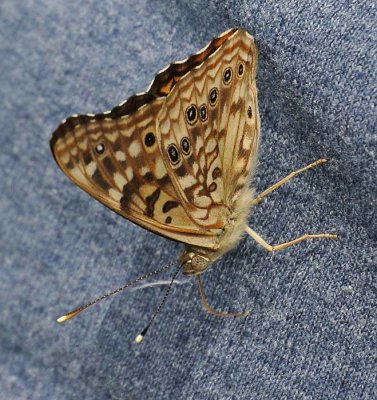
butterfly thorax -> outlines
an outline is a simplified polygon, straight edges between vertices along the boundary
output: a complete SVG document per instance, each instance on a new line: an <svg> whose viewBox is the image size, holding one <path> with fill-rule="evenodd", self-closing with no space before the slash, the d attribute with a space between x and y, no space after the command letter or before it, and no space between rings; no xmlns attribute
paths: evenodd
<svg viewBox="0 0 377 400"><path fill-rule="evenodd" d="M184 275L198 275L204 272L212 263L234 247L239 241L245 231L244 228L247 222L254 195L254 190L246 186L240 195L238 195L234 198L229 210L229 214L227 221L218 237L218 249L210 249L197 246L191 246L187 245L185 251L180 257Z"/></svg>

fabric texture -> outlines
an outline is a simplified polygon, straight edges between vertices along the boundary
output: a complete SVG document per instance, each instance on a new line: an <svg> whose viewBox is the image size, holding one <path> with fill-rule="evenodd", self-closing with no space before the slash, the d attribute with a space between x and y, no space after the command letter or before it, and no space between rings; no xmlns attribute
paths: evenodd
<svg viewBox="0 0 377 400"><path fill-rule="evenodd" d="M376 6L367 0L323 0L303 2L226 1L48 1L5 1L0 2L0 131L1 143L0 166L0 399L376 399L376 236ZM202 276L210 305L226 311L251 310L249 318L221 319L207 314L202 308L194 280L181 279L140 347L132 341L148 322L166 287L158 285L122 292L60 326L54 319L103 293L177 258L183 247L140 228L112 213L69 182L54 163L48 144L51 133L62 119L74 113L100 112L111 108L136 92L144 91L158 70L199 50L213 37L234 26L245 27L256 39L259 50L258 86L262 131L259 165L254 184L258 193L292 171L322 157L331 157L331 162L301 174L265 199L251 214L249 224L272 245L309 233L338 232L340 240L314 240L271 254L246 237ZM170 272L155 280L169 279Z"/></svg>

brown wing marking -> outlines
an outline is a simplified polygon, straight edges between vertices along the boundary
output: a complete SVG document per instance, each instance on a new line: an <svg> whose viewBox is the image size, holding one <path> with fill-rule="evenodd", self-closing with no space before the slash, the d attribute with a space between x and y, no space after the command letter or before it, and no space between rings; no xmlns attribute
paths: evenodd
<svg viewBox="0 0 377 400"><path fill-rule="evenodd" d="M209 56L201 65L195 68L178 82L169 94L159 113L158 120L158 132L161 138L161 151L169 173L182 202L193 217L196 222L206 227L215 226L223 226L226 222L228 211L226 205L224 181L222 177L227 176L228 172L225 168L231 169L232 165L222 163L225 151L231 151L236 144L236 132L226 132L227 120L231 114L235 122L237 119L230 112L235 90L238 97L242 97L240 91L248 88L234 77L231 85L225 85L222 78L225 69L231 67L234 72L240 59L244 61L245 67L250 46L250 36L243 31L239 30L224 42L220 48ZM169 158L168 148L172 145L176 146L180 155L179 162L173 164ZM187 137L192 145L192 152L189 156L185 155L180 142ZM210 92L214 87L218 92L218 99L215 105L211 105L209 98ZM208 113L206 120L202 120L198 114L201 105L205 105ZM190 122L187 117L188 111L193 105L196 109L196 118ZM233 136L233 144L225 143L229 135Z"/></svg>
<svg viewBox="0 0 377 400"><path fill-rule="evenodd" d="M170 178L160 156L155 124L155 116L161 104L154 103L145 106L133 115L115 119L87 119L85 115L80 122L72 127L69 120L60 125L56 131L51 142L52 151L59 166L70 179L85 191L111 209L134 222L150 230L173 239L187 243L216 248L215 233L200 228L190 219L176 194ZM146 133L154 133L155 142L150 146L145 145ZM99 154L96 149L101 150L105 150Z"/></svg>
<svg viewBox="0 0 377 400"><path fill-rule="evenodd" d="M148 229L167 237L194 245L216 249L218 244L220 229L224 224L226 212L221 201L225 189L222 183L224 168L221 164L221 149L218 143L213 146L210 116L216 116L218 120L221 115L208 107L208 122L203 122L202 129L188 129L186 122L179 125L188 130L187 136L192 144L192 154L185 160L184 167L180 169L181 178L186 179L185 191L181 191L166 155L166 151L160 142L160 135L156 126L156 116L160 115L165 98L169 100L177 85L182 85L181 91L185 91L197 102L204 101L203 92L208 96L208 81L203 78L210 62L209 74L216 69L225 50L236 37L245 36L245 31L232 29L212 40L204 49L182 61L174 63L158 73L146 92L132 96L126 101L104 113L71 116L56 129L51 140L51 148L58 165L71 180L98 200L119 214ZM156 135L156 146L151 149L146 147L143 141L150 128ZM178 108L171 107L171 113L177 112L178 121L182 114L183 108L178 100ZM183 81L190 85L190 75L197 80L191 90L183 85ZM96 147L105 144L105 151L98 153ZM182 136L173 131L173 136L176 141ZM193 181L190 189L190 179L200 180L199 184Z"/></svg>
<svg viewBox="0 0 377 400"><path fill-rule="evenodd" d="M223 163L233 166L227 169L228 173L226 178L227 196L227 203L231 204L243 189L248 187L251 173L254 171L256 165L260 131L260 124L257 97L256 79L257 55L257 51L254 42L252 41L246 60L242 60L245 64L245 72L242 78L242 85L240 94L235 94L233 102L230 111L230 116L226 123L226 130L235 132L235 135L226 135L225 149L232 148L232 152L224 152ZM235 124L238 128L232 128Z"/></svg>

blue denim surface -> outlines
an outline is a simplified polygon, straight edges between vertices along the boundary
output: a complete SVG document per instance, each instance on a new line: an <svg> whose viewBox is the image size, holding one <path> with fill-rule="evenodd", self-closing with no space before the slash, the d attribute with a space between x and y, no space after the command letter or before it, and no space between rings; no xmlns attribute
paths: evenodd
<svg viewBox="0 0 377 400"><path fill-rule="evenodd" d="M6 1L0 3L0 169L0 399L376 399L376 109L376 7L369 1L264 2L260 1L141 1L136 5L131 1ZM50 135L61 119L73 113L105 111L134 93L145 90L156 72L170 62L184 57L202 47L214 36L233 26L242 26L255 36L260 52L258 79L262 132L259 169L254 183L258 193L288 173L320 157L332 157L332 162L299 176L257 206L250 217L250 225L271 243L279 243L309 232L338 231L341 240L310 241L271 255L247 237L239 246L216 263L203 277L210 304L226 311L251 309L248 319L218 319L203 312L194 281L176 287L141 347L133 343L134 336L145 326L165 288L160 286L125 292L104 302L63 325L56 324L55 318L100 294L176 258L182 246L145 231L109 211L70 183L54 163L48 144Z"/></svg>

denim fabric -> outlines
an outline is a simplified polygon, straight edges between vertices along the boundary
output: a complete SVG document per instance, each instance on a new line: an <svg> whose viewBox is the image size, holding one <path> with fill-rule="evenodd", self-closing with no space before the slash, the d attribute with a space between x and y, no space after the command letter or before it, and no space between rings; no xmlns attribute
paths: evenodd
<svg viewBox="0 0 377 400"><path fill-rule="evenodd" d="M376 399L376 113L376 6L368 0L265 1L94 1L3 0L0 4L0 170L0 399ZM331 157L333 161L299 176L268 197L250 216L250 225L271 244L287 241L307 232L339 232L340 240L313 240L270 254L246 236L237 248L222 258L203 276L209 304L227 311L252 310L247 319L219 319L203 311L194 280L184 280L182 285L174 285L172 294L140 347L132 341L149 320L166 287L155 286L123 292L62 325L55 323L56 317L133 278L170 262L178 257L183 246L142 229L112 213L68 181L55 164L48 143L52 130L69 114L105 111L135 93L146 89L158 69L203 47L213 37L233 26L244 26L256 39L260 53L258 79L262 134L259 165L254 184L258 193L292 171L322 157ZM155 279L169 279L169 273Z"/></svg>

